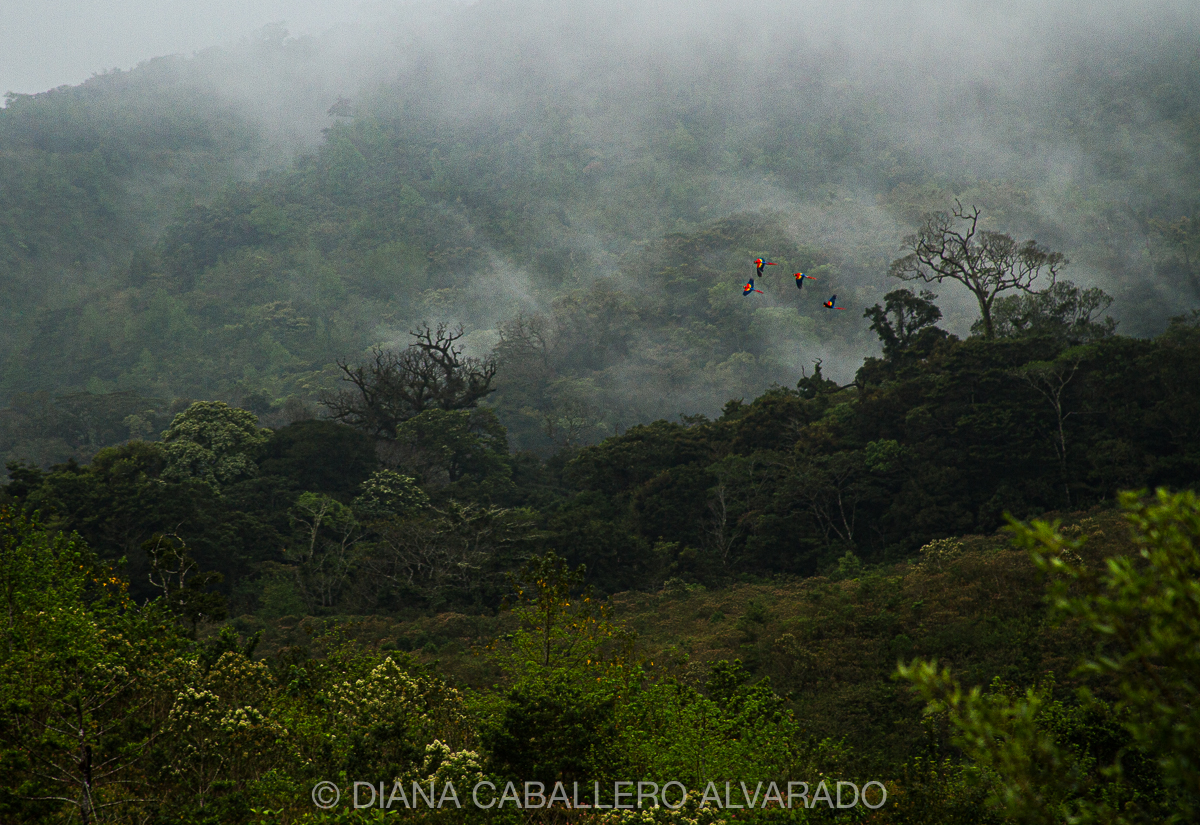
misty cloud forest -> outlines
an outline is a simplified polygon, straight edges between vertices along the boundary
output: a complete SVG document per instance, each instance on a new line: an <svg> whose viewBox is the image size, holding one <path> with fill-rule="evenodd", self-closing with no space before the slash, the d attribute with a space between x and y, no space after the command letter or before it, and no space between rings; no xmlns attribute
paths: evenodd
<svg viewBox="0 0 1200 825"><path fill-rule="evenodd" d="M191 55L162 56L38 94L8 94L0 115L0 666L0 823L267 825L403 822L712 825L719 823L1184 823L1200 821L1200 13L1194 4L695 2L433 0L396 5L389 23L294 38L282 24Z"/></svg>

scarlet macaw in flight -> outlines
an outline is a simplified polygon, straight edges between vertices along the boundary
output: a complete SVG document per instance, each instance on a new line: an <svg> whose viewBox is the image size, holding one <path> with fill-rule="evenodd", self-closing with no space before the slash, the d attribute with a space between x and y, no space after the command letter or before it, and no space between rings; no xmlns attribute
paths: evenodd
<svg viewBox="0 0 1200 825"><path fill-rule="evenodd" d="M839 310L845 310L846 308L835 306L836 300L836 294L834 294L829 301L824 302L823 306L827 308Z"/></svg>
<svg viewBox="0 0 1200 825"><path fill-rule="evenodd" d="M757 277L762 277L763 273L764 266L769 265L779 265L773 262L766 261L760 258L755 260L755 264L757 269Z"/></svg>
<svg viewBox="0 0 1200 825"><path fill-rule="evenodd" d="M754 280L750 279L745 286L743 292L744 297L752 292L757 292L762 294L762 290L759 290L754 287Z"/></svg>
<svg viewBox="0 0 1200 825"><path fill-rule="evenodd" d="M803 286L803 279L806 278L815 280L815 276L809 276L799 272L795 273L796 285L798 289L802 290Z"/></svg>

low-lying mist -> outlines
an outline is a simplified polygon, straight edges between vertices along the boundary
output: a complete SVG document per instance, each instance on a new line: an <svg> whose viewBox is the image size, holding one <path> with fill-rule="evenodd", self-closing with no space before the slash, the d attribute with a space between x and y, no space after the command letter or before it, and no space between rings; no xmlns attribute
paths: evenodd
<svg viewBox="0 0 1200 825"><path fill-rule="evenodd" d="M1133 9L1062 3L1002 3L935 11L919 4L849 4L833 12L814 3L690 4L583 3L571 4L492 2L467 6L414 39L392 67L382 68L378 88L359 97L361 115L434 124L462 141L519 133L603 172L612 188L526 206L559 216L550 244L587 263L571 274L579 286L599 275L620 277L619 256L631 246L732 214L765 211L784 217L796 243L821 249L836 261L837 289L868 307L892 287L884 273L922 212L950 208L955 197L983 209L986 227L1037 240L1070 256L1069 277L1082 286L1100 286L1119 298L1113 309L1128 333L1151 333L1200 297L1157 273L1146 222L1151 214L1184 214L1196 196L1196 134L1182 135L1176 113L1198 99L1187 71L1197 67L1197 10L1188 4L1166 3ZM977 311L970 297L946 284L939 295L951 331L966 336ZM623 226L619 213L638 184L669 204L646 222ZM847 381L864 353L824 352L827 370ZM672 166L690 170L689 191L654 191L654 181ZM488 276L487 285L505 292L510 278ZM485 327L499 320L485 315L465 319Z"/></svg>
<svg viewBox="0 0 1200 825"><path fill-rule="evenodd" d="M311 395L334 376L333 358L358 358L373 345L401 346L421 323L462 323L472 351L483 355L533 322L543 330L543 372L501 371L541 395L510 397L509 424L525 414L528 433L552 428L556 415L586 419L589 438L653 417L717 412L729 398L754 396L772 383L792 385L819 360L825 376L846 384L877 345L862 312L899 285L885 273L924 213L962 204L983 210L983 225L1067 254L1065 278L1110 292L1121 333L1148 336L1200 302L1200 243L1181 218L1200 218L1200 11L1192 4L989 3L951 9L912 3L663 3L490 1L470 4L435 2L380 7L375 23L342 26L320 37L291 38L275 27L246 42L95 78L72 95L118 100L140 96L153 76L159 102L200 89L255 134L206 173L181 165L129 168L121 185L160 206L139 219L145 276L101 276L62 263L61 283L91 279L87 295L128 295L127 312L162 314L163 350L126 340L96 369L30 370L55 325L44 316L20 326L21 373L46 390L131 388L160 395ZM979 311L967 291L947 282L936 289L947 331L966 337ZM186 353L224 330L242 330L255 353L189 362ZM39 97L17 101L0 115L0 137L36 134ZM759 255L780 260L758 283L764 294L739 294ZM92 270L125 273L134 243L125 244ZM80 306L79 289L38 298L59 311ZM790 278L802 268L818 276L798 294ZM824 312L819 303L835 293L847 312ZM156 128L145 111L125 129ZM16 256L30 273L37 256ZM5 393L23 389L11 375Z"/></svg>

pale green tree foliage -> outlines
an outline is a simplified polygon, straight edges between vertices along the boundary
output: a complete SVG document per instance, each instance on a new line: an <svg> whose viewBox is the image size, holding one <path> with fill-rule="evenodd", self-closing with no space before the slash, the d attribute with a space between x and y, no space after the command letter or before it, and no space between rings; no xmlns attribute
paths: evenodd
<svg viewBox="0 0 1200 825"><path fill-rule="evenodd" d="M435 741L444 744L449 752L460 751L474 739L462 694L435 677L406 669L389 656L360 678L336 680L325 690L323 702L329 716L321 734L332 751L345 756L364 735L374 743L377 759L396 765L405 765L407 772L419 769L422 764L414 747Z"/></svg>
<svg viewBox="0 0 1200 825"><path fill-rule="evenodd" d="M994 334L999 338L1015 338L1039 336L1053 338L1071 345L1085 344L1113 336L1118 323L1107 315L1101 321L1100 316L1113 302L1113 298L1099 288L1080 288L1070 281L1059 281L1043 291L1019 294L998 298L993 309ZM972 326L972 332L978 334L986 332L981 319Z"/></svg>
<svg viewBox="0 0 1200 825"><path fill-rule="evenodd" d="M193 661L171 706L167 725L169 770L202 808L209 799L217 783L230 781L240 784L257 779L277 764L285 752L287 730L273 719L270 707L275 683L265 663L251 661L239 652L225 652L204 675Z"/></svg>
<svg viewBox="0 0 1200 825"><path fill-rule="evenodd" d="M1060 823L1077 820L1081 813L1079 797L1086 787L1090 765L1080 760L1078 753L1060 743L1044 718L1052 700L1046 688L1038 685L1015 695L999 690L984 692L980 687L964 690L947 668L939 670L935 662L916 661L910 666L900 665L900 674L915 683L928 703L927 713L948 715L955 729L955 742L989 776L997 777L988 801L1019 823Z"/></svg>
<svg viewBox="0 0 1200 825"><path fill-rule="evenodd" d="M508 578L515 594L509 604L520 624L514 633L493 643L500 666L508 673L513 683L489 720L481 724L481 738L499 772L514 776L528 776L542 782L587 780L592 777L621 775L626 753L617 730L618 705L638 683L637 668L629 665L628 633L609 619L607 606L594 598L584 583L584 567L572 569L564 559L549 551L545 556L533 558Z"/></svg>
<svg viewBox="0 0 1200 825"><path fill-rule="evenodd" d="M1081 671L1110 682L1119 697L1114 710L1132 744L1111 765L1099 767L1108 784L1100 789L1084 754L1055 735L1044 721L1051 703L1047 692L1033 687L1022 696L986 695L977 688L965 691L950 674L928 661L900 667L901 676L914 681L934 709L946 712L967 755L999 775L994 801L1019 822L1192 822L1200 812L1200 501L1194 492L1171 493L1160 488L1152 499L1134 492L1120 495L1138 553L1108 559L1100 571L1081 565L1077 552L1083 541L1064 538L1053 524L1014 525L1018 542L1030 549L1035 564L1051 576L1049 599L1057 613L1077 618L1095 636L1095 652L1081 661ZM1147 791L1122 784L1129 778L1126 762L1143 752L1158 766L1167 798L1156 802ZM1101 705L1085 690L1080 695L1081 706Z"/></svg>
<svg viewBox="0 0 1200 825"><path fill-rule="evenodd" d="M415 514L429 505L429 498L412 477L387 469L382 469L374 472L360 487L361 493L353 502L354 509L369 518L405 517Z"/></svg>
<svg viewBox="0 0 1200 825"><path fill-rule="evenodd" d="M438 738L425 746L423 763L414 773L413 779L424 786L433 781L435 788L444 788L449 782L456 788L472 789L480 782L489 779L483 769L483 758L477 750L454 750Z"/></svg>
<svg viewBox="0 0 1200 825"><path fill-rule="evenodd" d="M482 585L488 577L496 575L493 565L498 555L506 554L533 534L536 518L529 509L463 504L450 499L443 507L423 506L418 510L408 509L405 516L380 518L370 523L376 540L367 543L360 558L371 579L384 589L399 586L415 590L434 603L449 589ZM414 504L423 501L424 493L414 486L405 498ZM398 503L393 505L402 513L406 510Z"/></svg>
<svg viewBox="0 0 1200 825"><path fill-rule="evenodd" d="M159 730L155 720L155 700L164 681L164 650L172 637L154 606L138 612L125 596L125 583L95 563L79 539L47 532L25 516L0 508L0 747L0 763L10 804L13 797L30 805L29 816L39 807L72 812L71 818L86 824L110 819L116 810L135 803L145 776L143 766Z"/></svg>
<svg viewBox="0 0 1200 825"><path fill-rule="evenodd" d="M622 745L636 774L659 779L673 779L686 783L691 789L702 789L707 782L736 777L751 783L776 779L790 768L813 768L814 764L802 764L806 758L827 766L838 757L839 746L827 741L808 749L800 748L800 729L785 700L772 690L769 679L749 683L750 675L739 662L720 661L712 664L704 695L690 685L671 680L644 681L621 708ZM796 770L795 777L817 774Z"/></svg>
<svg viewBox="0 0 1200 825"><path fill-rule="evenodd" d="M235 480L256 474L257 468L253 453L270 438L271 430L258 427L258 419L253 413L218 402L201 401L194 403L174 418L171 425L161 436L169 462L163 474L164 478L176 480L196 479L216 488Z"/></svg>
<svg viewBox="0 0 1200 825"><path fill-rule="evenodd" d="M1200 812L1200 499L1192 490L1173 494L1160 488L1151 500L1135 493L1121 494L1121 503L1132 526L1137 555L1111 558L1099 574L1072 562L1069 552L1079 544L1061 538L1052 527L1041 522L1019 530L1018 538L1032 549L1036 564L1056 577L1050 594L1056 609L1083 620L1103 644L1101 652L1083 661L1083 670L1113 679L1121 697L1117 707L1129 713L1127 727L1137 743L1156 757L1168 784L1176 790L1180 816L1192 822Z"/></svg>
<svg viewBox="0 0 1200 825"><path fill-rule="evenodd" d="M551 551L544 556L530 559L520 571L509 576L515 594L511 608L519 621L519 629L508 639L507 652L509 668L521 675L544 675L553 670L580 672L592 668L618 649L615 645L626 638L624 630L610 620L608 606L595 598L590 588L584 586L585 569L582 565L572 571L567 561Z"/></svg>
<svg viewBox="0 0 1200 825"><path fill-rule="evenodd" d="M331 607L341 591L355 562L355 548L362 536L362 530L350 507L325 494L306 491L300 495L288 513L293 525L298 528L299 538L287 551L288 558L297 562L298 584L310 610Z"/></svg>

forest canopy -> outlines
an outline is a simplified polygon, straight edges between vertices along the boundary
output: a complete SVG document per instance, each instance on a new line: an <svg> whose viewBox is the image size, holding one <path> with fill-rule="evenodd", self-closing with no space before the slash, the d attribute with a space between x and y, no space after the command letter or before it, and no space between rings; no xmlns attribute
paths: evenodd
<svg viewBox="0 0 1200 825"><path fill-rule="evenodd" d="M1161 18L1085 33L1066 28L1051 49L1041 28L963 26L964 40L940 43L940 69L916 66L887 37L938 38L916 17L859 44L877 63L837 44L837 16L781 17L773 42L788 59L736 60L741 23L691 9L677 23L715 48L688 50L673 38L647 38L662 11L632 9L601 26L604 3L547 11L547 30L521 30L527 3L511 1L449 9L434 22L408 21L402 54L365 33L352 59L336 39L291 38L277 30L239 46L145 64L42 94L15 96L0 113L0 274L5 280L0 404L12 411L83 392L156 399L159 417L178 399L215 399L269 409L313 403L339 386L339 361L357 363L373 348L403 350L411 330L462 324L464 355L498 362L493 404L517 447L547 451L680 414L716 416L729 398L755 398L774 383L792 386L820 358L825 373L845 385L878 344L860 315L893 288L883 276L927 215L978 208L980 237L1008 237L1070 260L1064 277L1113 297L1109 311L1127 335L1157 336L1170 317L1196 308L1197 105L1194 32L1183 19L1159 28ZM5 456L50 465L112 443L6 435ZM966 338L979 315L976 298L945 283L937 288L946 331ZM831 318L783 278L796 270L855 310ZM752 261L765 255L780 265L751 302L738 295ZM997 324L1023 324L1009 298L999 293ZM491 49L496 31L512 31L520 49ZM1008 68L979 77L980 55ZM886 25L868 15L857 38Z"/></svg>
<svg viewBox="0 0 1200 825"><path fill-rule="evenodd" d="M36 95L10 95L0 114L0 668L0 822L276 825L400 821L557 822L560 812L509 807L418 810L426 788L557 790L618 806L621 782L689 793L682 811L593 808L569 816L598 825L681 822L1182 823L1196 819L1200 405L1200 20L1169 3L1084 24L1061 3L899 12L763 2L739 5L496 2L408 7L403 25L296 39L277 26L240 44L149 63ZM780 809L799 782L803 808ZM860 805L836 806L848 783Z"/></svg>

